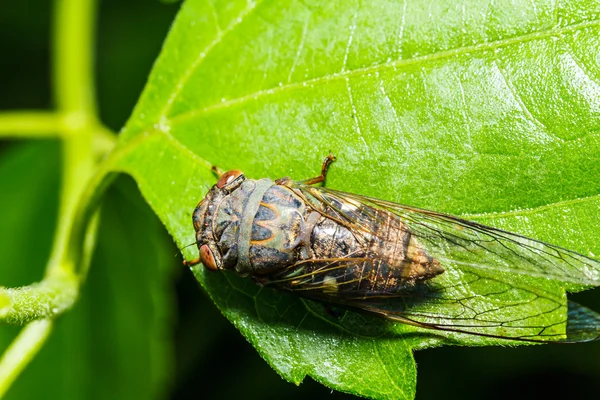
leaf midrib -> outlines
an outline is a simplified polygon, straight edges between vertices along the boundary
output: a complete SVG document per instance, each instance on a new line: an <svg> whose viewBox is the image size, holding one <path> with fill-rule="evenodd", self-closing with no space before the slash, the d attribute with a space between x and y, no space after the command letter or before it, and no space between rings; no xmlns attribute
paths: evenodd
<svg viewBox="0 0 600 400"><path fill-rule="evenodd" d="M494 50L512 45L565 34L600 25L600 19L590 20L558 28L554 27L536 32L504 39L446 50L415 57L376 64L365 67L333 73L310 79L257 91L235 98L207 106L199 110L193 110L170 117L163 114L158 117L167 118L172 124L185 121L189 119L208 114L215 111L245 103L245 102L280 93L290 90L298 89L336 80L348 79L352 77L381 71L390 68L400 68L416 64L423 63L470 53L476 53Z"/></svg>
<svg viewBox="0 0 600 400"><path fill-rule="evenodd" d="M539 213L544 211L576 204L584 204L590 202L600 201L600 194L590 196L566 200L545 204L532 208L512 210L485 213L467 214L462 214L456 215L462 218L476 221L482 219L490 220L493 219L499 219L507 217L531 215ZM197 162L205 164L210 171L212 164L189 149L168 132L157 129L152 131L156 134L163 134L170 145L176 148L185 150L184 155Z"/></svg>
<svg viewBox="0 0 600 400"><path fill-rule="evenodd" d="M598 201L600 200L600 194L598 194L589 196L550 203L532 208L487 213L467 214L461 214L459 217L472 220L484 219L488 220L505 218L506 217L512 217L536 214L544 211L576 204Z"/></svg>

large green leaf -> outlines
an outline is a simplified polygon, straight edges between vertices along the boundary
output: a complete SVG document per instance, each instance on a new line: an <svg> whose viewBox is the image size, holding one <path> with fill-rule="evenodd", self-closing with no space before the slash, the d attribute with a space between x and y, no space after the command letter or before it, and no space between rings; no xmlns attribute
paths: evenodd
<svg viewBox="0 0 600 400"><path fill-rule="evenodd" d="M599 56L600 6L592 1L564 2L397 1L345 2L317 1L187 1L180 12L135 110L123 132L113 157L114 169L132 174L143 194L181 247L195 240L189 215L214 179L209 166L243 169L249 177L279 177L287 175L299 180L316 174L322 157L330 150L339 157L328 178L329 187L456 214L476 214L474 218L590 254L600 254L596 224L600 203L600 60ZM414 396L415 370L410 348L437 345L438 341L420 336L398 340L409 328L392 326L349 312L339 319L327 315L319 305L257 287L251 282L228 274L209 275L196 268L196 276L220 308L283 377L297 383L307 374L334 388L371 397L408 398ZM537 282L558 300L565 302L563 288ZM462 344L491 344L473 338L459 338ZM192 259L196 252L190 247L184 254Z"/></svg>

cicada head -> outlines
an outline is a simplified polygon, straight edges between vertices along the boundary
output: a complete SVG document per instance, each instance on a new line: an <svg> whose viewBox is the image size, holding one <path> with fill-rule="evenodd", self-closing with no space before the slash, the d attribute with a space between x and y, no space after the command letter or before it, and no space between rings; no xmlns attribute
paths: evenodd
<svg viewBox="0 0 600 400"><path fill-rule="evenodd" d="M218 245L218 240L215 236L214 228L217 209L222 200L226 198L229 194L240 186L246 179L243 173L238 170L232 170L221 175L218 181L209 191L197 206L193 214L193 222L196 233L196 241L199 251L200 260L207 269L213 271L225 269L222 253Z"/></svg>

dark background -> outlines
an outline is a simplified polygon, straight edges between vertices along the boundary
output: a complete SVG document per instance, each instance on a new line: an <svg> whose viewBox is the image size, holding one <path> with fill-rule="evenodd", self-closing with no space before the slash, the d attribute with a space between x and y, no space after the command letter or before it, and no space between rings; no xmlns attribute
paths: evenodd
<svg viewBox="0 0 600 400"><path fill-rule="evenodd" d="M284 396L289 399L310 397L334 399L352 396L336 393L308 379L299 388L283 381L220 313L198 286L190 272L181 266L180 258L165 257L166 269L172 271L172 291L176 297L171 336L174 343L175 360L166 397L174 399L201 398L263 398ZM600 344L553 345L518 348L443 348L417 352L418 374L417 399L460 398L570 398L597 397L600 392ZM96 51L96 72L98 103L102 121L116 132L123 126L144 86L149 71L180 5L162 3L152 0L106 0L99 3ZM3 2L0 6L0 109L52 109L51 64L51 41L52 5L50 1L30 0L18 2ZM11 207L33 207L35 218L25 219L20 226L23 236L35 250L28 258L32 276L40 276L51 243L56 214L57 198L50 196L41 207L21 199L35 197L36 192L23 189L22 182L15 178L10 191L0 194L4 208L12 198ZM48 140L36 144L5 140L0 142L0 163L16 151L31 152L31 162L44 170L31 176L56 192L60 163L58 142ZM119 179L115 189L156 226L160 223L149 211L131 180L125 177ZM600 309L600 295L585 293L576 299L593 308ZM96 257L89 280L100 279L103 267ZM28 284L27 280L12 279L10 274L2 273L4 285ZM172 255L178 251L166 233L162 232L160 236ZM15 232L0 228L0 238ZM43 368L54 368L50 360ZM21 162L28 163L26 156Z"/></svg>

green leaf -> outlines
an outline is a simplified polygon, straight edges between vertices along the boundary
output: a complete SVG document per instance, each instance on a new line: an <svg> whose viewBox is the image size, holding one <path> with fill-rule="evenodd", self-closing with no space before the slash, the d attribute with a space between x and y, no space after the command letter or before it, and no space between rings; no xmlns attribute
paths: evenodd
<svg viewBox="0 0 600 400"><path fill-rule="evenodd" d="M180 12L135 111L123 131L112 161L113 169L133 175L143 195L181 247L195 241L189 215L214 180L209 166L243 169L250 178L290 176L298 180L316 175L322 158L331 150L338 158L327 179L329 187L455 214L468 214L481 221L555 243L588 254L600 254L595 227L600 203L600 61L596 56L600 40L600 7L595 2L497 2L409 1L335 2L325 1L187 1ZM196 276L220 308L282 376L296 384L307 374L330 387L365 396L381 398L410 398L414 396L415 372L410 349L437 345L440 341L412 335L405 341L390 336L411 331L410 327L394 327L348 312L340 320L327 315L320 306L283 294L256 288L252 282L228 274L208 275L196 268ZM565 316L566 302L563 288L539 282L540 288L548 291L565 306L552 320ZM488 344L492 341L460 338L462 344ZM186 258L195 258L195 249L187 248Z"/></svg>
<svg viewBox="0 0 600 400"><path fill-rule="evenodd" d="M140 198L132 184L121 179L107 195L103 209L97 245L90 273L79 300L72 310L55 322L55 330L44 347L6 394L6 399L67 398L71 399L154 398L164 396L172 365L172 350L169 336L172 306L167 283L171 275L173 251L159 223ZM3 222L0 234L0 265L20 265L24 268L0 268L2 284L19 285L28 284L42 278L44 262L49 253L54 231L58 198L59 148L56 143L35 142L30 144L14 145L6 149L0 168L0 191L5 195L0 217ZM4 325L0 327L0 344L4 350L21 328Z"/></svg>

